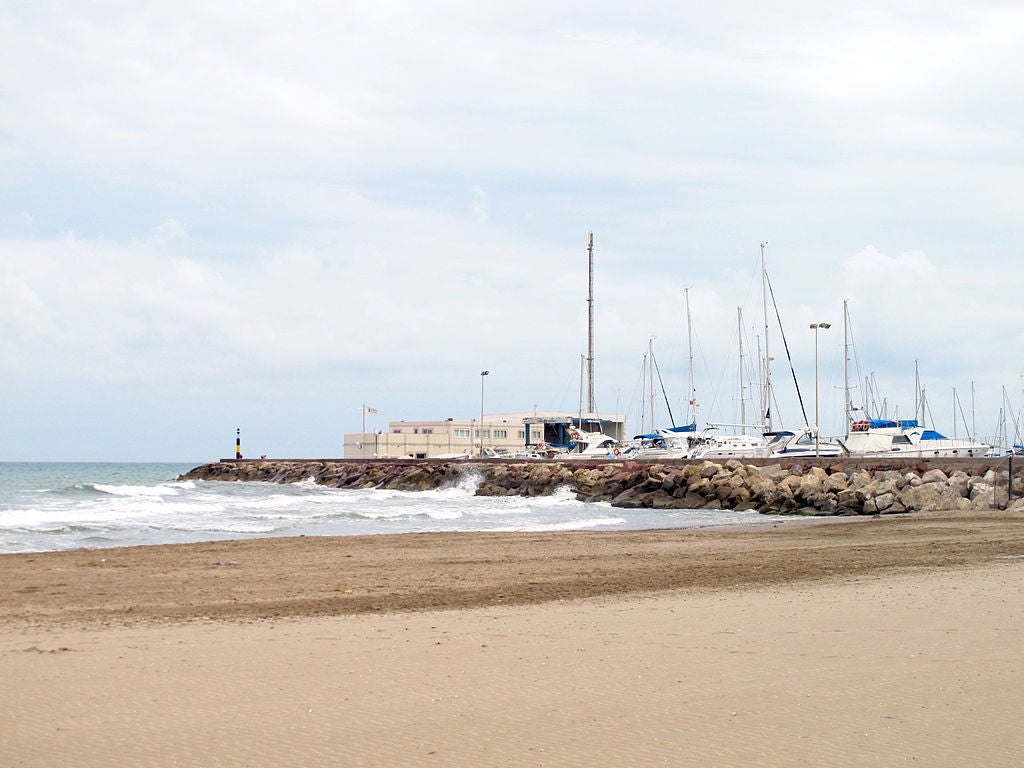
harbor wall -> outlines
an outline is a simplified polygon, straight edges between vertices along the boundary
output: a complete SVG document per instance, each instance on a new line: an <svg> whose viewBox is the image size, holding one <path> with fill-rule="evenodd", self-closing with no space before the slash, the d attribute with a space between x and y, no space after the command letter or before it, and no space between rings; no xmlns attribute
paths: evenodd
<svg viewBox="0 0 1024 768"><path fill-rule="evenodd" d="M226 459L194 468L179 479L291 483L309 480L333 488L423 491L472 483L480 496L541 496L567 486L583 502L610 502L614 507L631 508L756 510L768 514L821 515L865 515L902 513L918 510L980 509L1010 506L1024 510L1023 459L1015 464L1011 497L1008 459L933 459L756 459L716 461L532 461L462 460Z"/></svg>

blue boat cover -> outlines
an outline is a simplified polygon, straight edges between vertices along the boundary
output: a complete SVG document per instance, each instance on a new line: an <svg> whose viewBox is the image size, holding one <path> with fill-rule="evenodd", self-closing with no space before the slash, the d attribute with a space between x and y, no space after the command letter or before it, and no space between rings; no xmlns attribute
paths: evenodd
<svg viewBox="0 0 1024 768"><path fill-rule="evenodd" d="M895 428L908 429L920 426L916 420L901 420L897 421L885 419L870 419L870 428Z"/></svg>
<svg viewBox="0 0 1024 768"><path fill-rule="evenodd" d="M696 432L696 424L694 423L685 425L668 428L664 431L673 432Z"/></svg>
<svg viewBox="0 0 1024 768"><path fill-rule="evenodd" d="M921 436L921 440L948 439L943 435L933 430L925 430Z"/></svg>

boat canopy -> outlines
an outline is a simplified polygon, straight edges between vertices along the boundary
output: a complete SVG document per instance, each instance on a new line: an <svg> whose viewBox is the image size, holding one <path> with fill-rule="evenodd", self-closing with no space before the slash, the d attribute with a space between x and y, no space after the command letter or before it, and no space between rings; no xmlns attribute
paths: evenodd
<svg viewBox="0 0 1024 768"><path fill-rule="evenodd" d="M920 426L917 420L911 419L904 420L874 419L869 419L869 427L873 429L882 428L898 428L906 430Z"/></svg>
<svg viewBox="0 0 1024 768"><path fill-rule="evenodd" d="M921 440L941 440L948 439L946 436L934 430L924 430L921 435Z"/></svg>
<svg viewBox="0 0 1024 768"><path fill-rule="evenodd" d="M692 423L685 425L672 427L664 429L663 431L668 432L678 433L683 432L696 432L696 423Z"/></svg>

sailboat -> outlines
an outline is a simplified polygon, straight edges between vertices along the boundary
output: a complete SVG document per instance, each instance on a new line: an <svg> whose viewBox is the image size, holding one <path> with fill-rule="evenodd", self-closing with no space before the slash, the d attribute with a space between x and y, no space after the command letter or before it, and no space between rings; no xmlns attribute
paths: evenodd
<svg viewBox="0 0 1024 768"><path fill-rule="evenodd" d="M846 387L848 435L837 442L853 457L898 457L913 458L936 457L958 457L962 458L983 457L992 450L992 446L972 438L950 438L924 425L926 410L925 388L921 386L916 361L915 366L915 391L920 398L913 419L892 419L881 417L872 417L865 412L864 417L854 420L853 413L861 409L854 407L850 399L848 368L850 354L845 354L844 367ZM847 302L844 299L844 346L849 350L849 318Z"/></svg>
<svg viewBox="0 0 1024 768"><path fill-rule="evenodd" d="M688 458L696 459L765 458L776 455L801 456L838 456L844 451L838 444L817 441L815 431L808 428L796 432L783 429L773 429L772 412L773 397L771 361L769 346L769 287L766 265L765 249L766 243L761 243L762 301L764 320L764 341L762 379L761 424L746 424L741 395L741 424L711 423L698 435L691 438ZM744 433L736 435L721 435L713 432L721 427L731 427L743 429ZM738 310L739 323L741 379L743 354L742 341L742 311ZM750 434L745 431L758 429L758 434Z"/></svg>

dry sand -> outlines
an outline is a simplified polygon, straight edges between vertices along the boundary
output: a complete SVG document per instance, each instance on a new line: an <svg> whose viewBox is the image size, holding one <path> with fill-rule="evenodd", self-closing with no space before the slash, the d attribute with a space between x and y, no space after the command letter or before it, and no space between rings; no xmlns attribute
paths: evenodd
<svg viewBox="0 0 1024 768"><path fill-rule="evenodd" d="M1019 514L971 512L770 525L743 529L625 533L411 535L395 537L310 538L0 556L0 766L876 766L1018 766L1024 754L1024 519Z"/></svg>

